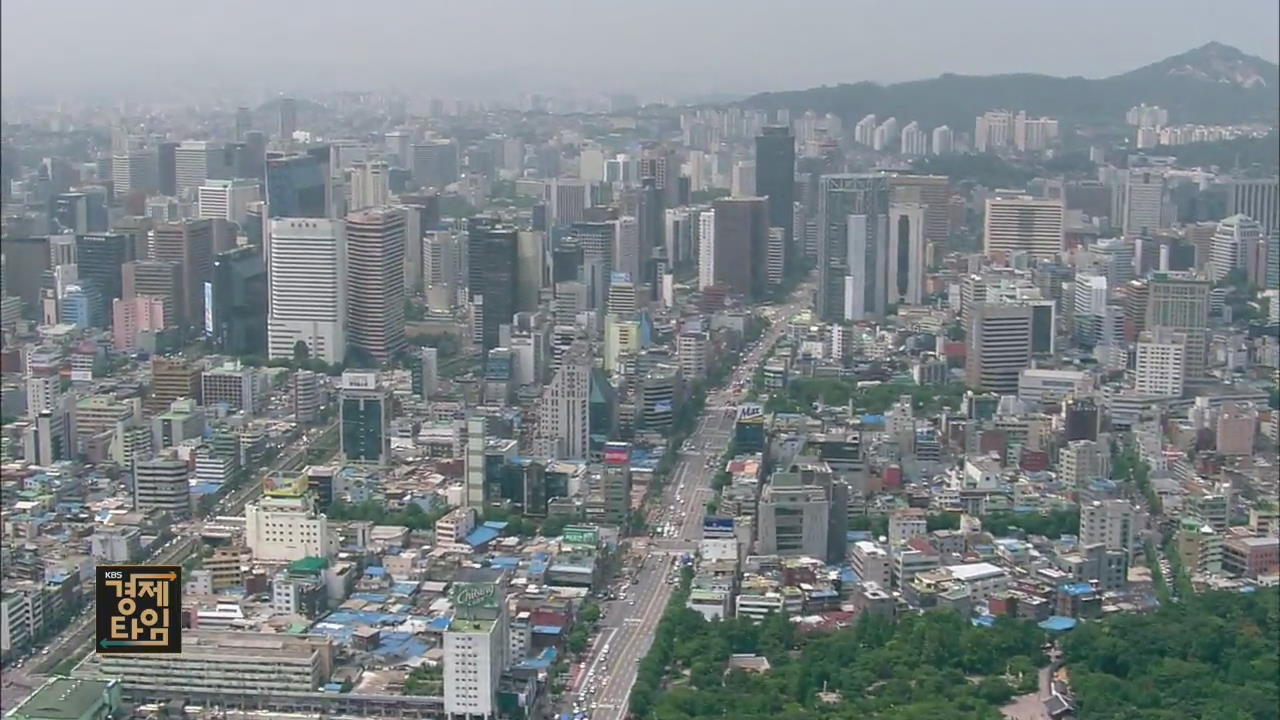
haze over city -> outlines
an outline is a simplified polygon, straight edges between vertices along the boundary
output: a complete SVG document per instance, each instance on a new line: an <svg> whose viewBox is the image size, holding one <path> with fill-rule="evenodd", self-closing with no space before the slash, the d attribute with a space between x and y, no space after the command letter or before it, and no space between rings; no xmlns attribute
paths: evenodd
<svg viewBox="0 0 1280 720"><path fill-rule="evenodd" d="M161 0L123 2L7 0L0 9L0 78L5 96L35 93L43 97L160 99L212 91L256 98L263 93L324 93L340 90L385 90L472 98L504 98L528 92L633 92L655 100L707 95L737 95L855 81L896 82L940 75L1024 72L1099 77L1119 73L1215 39L1228 27L1235 47L1274 61L1273 29L1280 21L1276 3L1265 0L1227 0L1215 3L1087 0L1069 5L1001 0L980 3L819 1L784 8L770 0L606 2L444 2L319 0L305 3L234 0L177 7Z"/></svg>

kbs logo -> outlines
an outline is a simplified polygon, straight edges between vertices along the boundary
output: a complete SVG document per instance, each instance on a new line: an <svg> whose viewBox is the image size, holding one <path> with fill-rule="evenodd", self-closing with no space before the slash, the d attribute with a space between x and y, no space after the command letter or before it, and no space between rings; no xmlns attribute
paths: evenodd
<svg viewBox="0 0 1280 720"><path fill-rule="evenodd" d="M97 566L97 635L96 650L100 653L181 653L181 566L132 566Z"/></svg>

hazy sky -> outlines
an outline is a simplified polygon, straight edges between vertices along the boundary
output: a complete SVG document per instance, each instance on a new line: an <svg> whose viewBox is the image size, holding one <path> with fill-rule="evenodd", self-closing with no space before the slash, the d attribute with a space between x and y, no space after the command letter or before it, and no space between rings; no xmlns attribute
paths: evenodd
<svg viewBox="0 0 1280 720"><path fill-rule="evenodd" d="M397 89L414 93L487 97L539 91L636 91L646 96L700 93L742 93L865 80L888 82L935 76L946 71L967 74L1027 71L1063 75L1103 76L1122 72L1216 39L1275 61L1280 10L1277 0L899 0L895 2L748 0L222 0L198 3L150 0L4 0L0 5L0 80L5 96L34 92L69 99L95 89L101 94L168 95L174 87L251 94L348 89Z"/></svg>

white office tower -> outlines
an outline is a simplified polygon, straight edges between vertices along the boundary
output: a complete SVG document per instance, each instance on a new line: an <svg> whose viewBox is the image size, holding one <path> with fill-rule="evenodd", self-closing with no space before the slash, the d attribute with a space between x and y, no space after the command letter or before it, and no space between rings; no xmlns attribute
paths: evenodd
<svg viewBox="0 0 1280 720"><path fill-rule="evenodd" d="M509 664L510 646L508 639L509 623L504 585L499 571L488 569L467 569L454 579L449 595L453 608L453 616L443 638L444 662L444 716L451 719L480 720L496 720L499 716L497 695L502 674Z"/></svg>
<svg viewBox="0 0 1280 720"><path fill-rule="evenodd" d="M605 158L603 150L600 146L592 144L582 146L579 156L578 178L586 183L601 182L605 181ZM512 169L519 169L518 165Z"/></svg>
<svg viewBox="0 0 1280 720"><path fill-rule="evenodd" d="M1109 459L1111 451L1094 440L1083 439L1068 442L1066 446L1059 449L1058 455L1057 474L1059 479L1066 487L1076 490L1087 487L1092 480L1108 477L1110 469Z"/></svg>
<svg viewBox="0 0 1280 720"><path fill-rule="evenodd" d="M592 360L590 348L584 343L575 343L562 354L559 365L550 383L544 387L540 399L537 418L538 426L535 438L535 453L540 457L575 460L585 459L590 453L589 433L590 381Z"/></svg>
<svg viewBox="0 0 1280 720"><path fill-rule="evenodd" d="M935 155L944 155L954 153L954 135L952 130L945 124L934 129L932 132L931 152Z"/></svg>
<svg viewBox="0 0 1280 720"><path fill-rule="evenodd" d="M60 383L57 375L48 375L44 376L31 376L26 378L27 406L27 417L34 418L42 413L60 411Z"/></svg>
<svg viewBox="0 0 1280 720"><path fill-rule="evenodd" d="M699 289L703 289L715 284L715 215L714 210L705 210L699 214L698 247L698 259Z"/></svg>
<svg viewBox="0 0 1280 720"><path fill-rule="evenodd" d="M924 278L926 271L926 249L924 237L924 206L916 203L896 203L890 206L889 218L887 279L883 286L887 288L889 304L897 305L901 304L918 305L924 301Z"/></svg>
<svg viewBox="0 0 1280 720"><path fill-rule="evenodd" d="M624 216L611 223L614 227L613 271L626 273L635 280L641 277L640 237L638 219L632 216ZM584 257L587 250L584 245ZM604 295L603 288L599 291Z"/></svg>
<svg viewBox="0 0 1280 720"><path fill-rule="evenodd" d="M607 312L624 317L629 317L636 312L638 305L638 289L636 283L629 277L622 273L615 273L610 281L607 302Z"/></svg>
<svg viewBox="0 0 1280 720"><path fill-rule="evenodd" d="M395 160L398 167L409 168L412 162L412 148L413 137L410 131L405 129L397 129L384 134L384 143L387 151Z"/></svg>
<svg viewBox="0 0 1280 720"><path fill-rule="evenodd" d="M874 142L875 132L878 125L876 116L873 114L869 114L856 123L854 129L854 138L857 143L867 146L871 146Z"/></svg>
<svg viewBox="0 0 1280 720"><path fill-rule="evenodd" d="M984 251L989 256L1022 252L1041 259L1055 260L1064 247L1064 214L1062 201L1037 198L1027 195L998 194L987 199L984 223Z"/></svg>
<svg viewBox="0 0 1280 720"><path fill-rule="evenodd" d="M422 394L424 401L429 399L438 391L439 375L438 350L433 347L423 347L420 352L420 356L422 380Z"/></svg>
<svg viewBox="0 0 1280 720"><path fill-rule="evenodd" d="M133 489L134 509L141 511L159 511L168 513L174 522L191 518L190 469L187 461L170 454L151 459L137 461L134 470L134 485Z"/></svg>
<svg viewBox="0 0 1280 720"><path fill-rule="evenodd" d="M180 197L187 190L195 191L211 177L211 169L216 169L219 165L215 155L221 151L212 143L201 141L184 141L176 146L174 151L175 180L177 193Z"/></svg>
<svg viewBox="0 0 1280 720"><path fill-rule="evenodd" d="M769 286L777 286L782 284L785 268L786 244L786 229L774 226L769 228L766 249L766 281Z"/></svg>
<svg viewBox="0 0 1280 720"><path fill-rule="evenodd" d="M677 363L684 377L689 380L694 381L705 377L708 349L708 338L706 333L698 331L680 333L677 337Z"/></svg>
<svg viewBox="0 0 1280 720"><path fill-rule="evenodd" d="M1140 333L1136 346L1134 378L1134 390L1140 395L1179 398L1183 393L1186 371L1187 335L1165 328L1158 328Z"/></svg>
<svg viewBox="0 0 1280 720"><path fill-rule="evenodd" d="M280 490L268 489L260 499L245 506L245 534L246 544L257 562L291 562L310 557L329 557L335 548L337 535L332 535L326 515L317 511L314 497L301 486L292 482L293 478L284 478Z"/></svg>
<svg viewBox="0 0 1280 720"><path fill-rule="evenodd" d="M1215 282L1220 282L1234 270L1250 270L1249 266L1258 245L1263 242L1261 226L1249 217L1237 214L1219 222L1212 238L1209 277Z"/></svg>
<svg viewBox="0 0 1280 720"><path fill-rule="evenodd" d="M887 285L889 259L887 251L888 215L870 216L859 214L847 215L846 230L848 273L843 279L843 298L844 320L859 321L882 315L888 300ZM874 258L875 264L871 266L864 260L869 257ZM878 246L869 251L867 246L874 243Z"/></svg>
<svg viewBox="0 0 1280 720"><path fill-rule="evenodd" d="M922 156L928 154L928 137L917 121L912 121L901 130L901 154L910 157Z"/></svg>
<svg viewBox="0 0 1280 720"><path fill-rule="evenodd" d="M112 169L111 176L113 193L116 198L122 198L135 193L151 193L155 191L158 183L158 170L157 157L154 152L131 149L125 152L114 154L112 158Z"/></svg>
<svg viewBox="0 0 1280 720"><path fill-rule="evenodd" d="M466 420L465 486L464 506L481 511L487 509L486 496L487 492L485 458L487 440L485 418L477 415L471 415Z"/></svg>
<svg viewBox="0 0 1280 720"><path fill-rule="evenodd" d="M988 111L975 120L974 149L978 152L999 151L1007 148L1012 144L1013 134L1013 115L1008 111L1004 110Z"/></svg>
<svg viewBox="0 0 1280 720"><path fill-rule="evenodd" d="M387 205L390 197L389 182L390 168L385 161L375 160L355 163L349 168L347 185L349 189L348 208L353 211Z"/></svg>
<svg viewBox="0 0 1280 720"><path fill-rule="evenodd" d="M212 179L205 182L197 188L197 215L199 219L221 219L233 222L243 227L248 219L248 212L250 204L261 200L260 186L256 180L248 179L221 180Z"/></svg>
<svg viewBox="0 0 1280 720"><path fill-rule="evenodd" d="M340 220L309 219L276 219L271 221L267 243L268 283L268 327L269 355L271 359L289 359L294 357L296 344L300 341L306 345L310 356L330 364L343 362L347 343L346 324L346 279L347 267L345 223Z"/></svg>
<svg viewBox="0 0 1280 720"><path fill-rule="evenodd" d="M559 227L566 226L584 221L585 209L591 207L590 182L579 179L554 178L547 184L548 227Z"/></svg>
<svg viewBox="0 0 1280 720"><path fill-rule="evenodd" d="M875 128L872 145L873 149L879 152L887 152L892 150L895 142L898 138L898 123L895 117L890 117Z"/></svg>
<svg viewBox="0 0 1280 720"><path fill-rule="evenodd" d="M458 241L454 233L446 231L428 231L423 233L422 241L422 255L424 263L424 277L427 306L430 311L438 313L448 313L455 307L458 295L457 282Z"/></svg>
<svg viewBox="0 0 1280 720"><path fill-rule="evenodd" d="M731 196L737 198L755 197L755 193L756 163L748 161L739 161L734 164L731 181Z"/></svg>
<svg viewBox="0 0 1280 720"><path fill-rule="evenodd" d="M1127 170L1125 174L1125 182L1123 194L1123 215L1122 230L1124 235L1132 237L1152 234L1157 230L1166 226L1164 219L1164 207L1167 190L1167 182L1163 170L1149 168Z"/></svg>

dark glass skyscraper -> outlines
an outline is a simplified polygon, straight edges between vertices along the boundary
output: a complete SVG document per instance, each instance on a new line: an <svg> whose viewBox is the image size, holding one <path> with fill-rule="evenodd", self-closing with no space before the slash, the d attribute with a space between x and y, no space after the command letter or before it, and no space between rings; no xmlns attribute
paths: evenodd
<svg viewBox="0 0 1280 720"><path fill-rule="evenodd" d="M795 141L787 126L765 126L756 140L756 169L755 190L757 195L767 197L769 227L782 227L785 232L785 263L789 267L799 255L794 244L795 239L793 230L795 175Z"/></svg>
<svg viewBox="0 0 1280 720"><path fill-rule="evenodd" d="M267 157L267 188L268 210L272 217L307 218L326 218L326 178L328 171L328 161L312 154L294 155L277 154Z"/></svg>
<svg viewBox="0 0 1280 720"><path fill-rule="evenodd" d="M475 217L468 220L468 267L469 297L473 303L482 297L482 344L486 359L488 350L498 345L500 325L512 323L517 293L518 240L516 228L494 217Z"/></svg>
<svg viewBox="0 0 1280 720"><path fill-rule="evenodd" d="M222 352L239 355L264 355L266 351L267 307L267 274L260 247L244 246L220 253L215 258L211 289L212 311L212 341Z"/></svg>
<svg viewBox="0 0 1280 720"><path fill-rule="evenodd" d="M127 235L116 233L90 233L76 236L78 275L81 281L92 283L100 295L105 306L109 311L113 300L123 298L123 267L126 262L136 260L132 239Z"/></svg>

